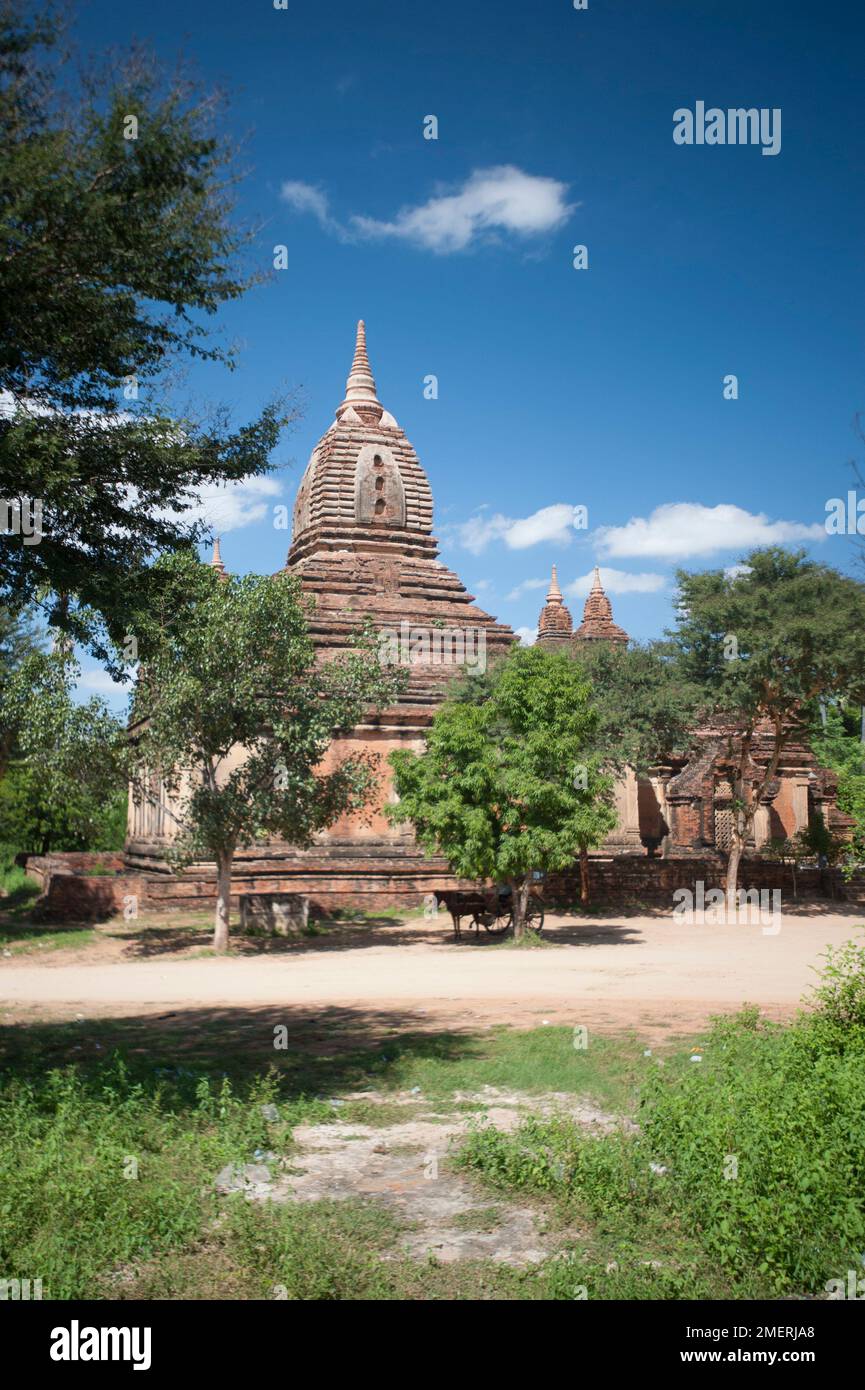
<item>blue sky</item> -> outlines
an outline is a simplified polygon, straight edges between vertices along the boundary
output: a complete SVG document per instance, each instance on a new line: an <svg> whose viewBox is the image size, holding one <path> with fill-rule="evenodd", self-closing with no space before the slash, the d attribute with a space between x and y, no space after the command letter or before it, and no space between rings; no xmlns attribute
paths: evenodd
<svg viewBox="0 0 865 1390"><path fill-rule="evenodd" d="M221 331L242 344L238 371L195 368L187 387L249 419L274 391L301 387L306 414L278 455L282 466L266 496L254 487L212 510L230 570L270 572L282 566L290 538L273 526L273 504L291 504L306 461L342 396L357 319L364 318L380 398L406 431L431 479L443 557L488 610L517 628L534 628L553 561L566 591L601 563L617 620L635 637L657 636L669 620L672 569L732 564L753 541L804 537L815 552L846 569L856 550L846 537L819 538L827 500L852 486L848 462L857 452L853 415L865 407L863 268L865 221L861 6L796 0L591 0L582 12L569 0L440 0L433 6L399 0L274 6L271 0L149 0L145 8L93 0L80 11L76 33L86 48L148 39L166 59L184 51L204 79L231 91L230 128L245 139L240 215L262 224L252 256L266 270L279 243L287 246L288 266L221 314ZM752 145L676 145L672 113L699 101L710 107L780 108L782 143L775 157ZM588 508L588 529L567 525L573 506ZM588 246L588 270L572 268L576 244ZM739 399L724 400L723 378L738 376ZM438 118L438 140L422 138L427 115ZM424 399L424 378L438 377L438 400ZM574 591L567 598L576 616L584 599Z"/></svg>

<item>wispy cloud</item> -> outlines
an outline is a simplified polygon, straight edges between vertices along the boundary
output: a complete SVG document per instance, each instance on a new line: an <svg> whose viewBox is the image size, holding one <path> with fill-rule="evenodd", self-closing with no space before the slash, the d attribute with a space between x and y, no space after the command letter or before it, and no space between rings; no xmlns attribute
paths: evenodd
<svg viewBox="0 0 865 1390"><path fill-rule="evenodd" d="M634 573L612 568L600 567L600 577L602 586L608 594L643 593L655 593L662 589L668 581L664 575L651 572ZM578 577L567 587L566 592L570 595L585 597L591 589L594 577L594 570L590 570L587 574Z"/></svg>
<svg viewBox="0 0 865 1390"><path fill-rule="evenodd" d="M523 645L529 646L534 644L538 634L538 628L521 627L514 629L515 634Z"/></svg>
<svg viewBox="0 0 865 1390"><path fill-rule="evenodd" d="M286 181L281 185L280 196L296 213L312 215L325 231L344 240L349 239L347 231L330 212L328 195L320 188L301 181Z"/></svg>
<svg viewBox="0 0 865 1390"><path fill-rule="evenodd" d="M188 510L179 514L186 523L203 519L215 534L221 535L264 520L275 500L284 496L284 489L277 477L249 477L223 486L206 485L198 489L197 497ZM164 514L177 517L178 513L171 511Z"/></svg>
<svg viewBox="0 0 865 1390"><path fill-rule="evenodd" d="M823 523L806 524L783 520L773 521L764 513L751 513L733 504L720 504L714 507L691 503L672 503L659 506L647 518L633 517L624 526L601 528L592 537L607 558L652 557L673 560L772 544L825 540L826 532Z"/></svg>
<svg viewBox="0 0 865 1390"><path fill-rule="evenodd" d="M543 589L549 585L550 579L534 578L523 581L508 593L507 598L510 601L517 601L526 594L533 591Z"/></svg>
<svg viewBox="0 0 865 1390"><path fill-rule="evenodd" d="M530 174L510 164L474 170L460 186L440 189L422 204L404 206L389 220L354 214L344 224L332 215L328 197L321 188L295 180L283 183L280 196L297 212L313 215L325 231L346 240L401 240L441 255L465 251L479 242L511 236L524 241L553 231L562 226L577 205L567 201L568 186L554 178Z"/></svg>
<svg viewBox="0 0 865 1390"><path fill-rule="evenodd" d="M552 542L562 546L568 545L573 538L578 509L572 504L560 503L543 508L525 518L515 519L498 513L491 516L475 514L466 522L454 528L458 543L476 555L480 553L492 542L501 540L509 549L522 550L543 542Z"/></svg>

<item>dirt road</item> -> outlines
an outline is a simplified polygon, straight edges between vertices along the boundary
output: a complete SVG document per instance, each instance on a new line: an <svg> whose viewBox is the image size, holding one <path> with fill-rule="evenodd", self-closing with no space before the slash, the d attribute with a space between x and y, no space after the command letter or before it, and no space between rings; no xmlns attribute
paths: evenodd
<svg viewBox="0 0 865 1390"><path fill-rule="evenodd" d="M607 1026L688 1027L702 1024L710 1014L754 1002L776 1018L791 1014L814 979L821 952L863 932L863 913L785 915L777 932L755 926L686 926L662 917L606 917L577 923L549 918L544 940L564 943L539 949L507 949L488 943L455 945L441 922L441 936L421 927L392 939L387 931L371 935L369 944L326 949L313 941L283 955L257 955L240 958L118 959L107 962L53 963L48 956L33 965L31 957L0 963L0 1007L7 1017L118 1014L169 1008L282 1006L306 1010L337 1005L415 1013L420 1021L506 1022L525 1026L546 1019Z"/></svg>

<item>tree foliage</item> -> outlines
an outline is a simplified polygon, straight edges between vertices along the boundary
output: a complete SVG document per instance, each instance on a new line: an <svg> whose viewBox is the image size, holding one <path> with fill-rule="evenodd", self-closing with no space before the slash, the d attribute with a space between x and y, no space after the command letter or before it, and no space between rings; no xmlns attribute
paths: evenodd
<svg viewBox="0 0 865 1390"><path fill-rule="evenodd" d="M865 589L859 582L805 556L805 552L772 547L752 552L734 570L678 571L678 625L671 635L684 678L702 691L704 709L727 728L736 760L735 818L727 881L728 894L735 893L740 858L763 792L777 771L783 749L794 733L803 733L818 700L865 699ZM759 776L752 773L755 738L761 725L771 733L771 755Z"/></svg>
<svg viewBox="0 0 865 1390"><path fill-rule="evenodd" d="M596 748L597 713L592 704L590 686L582 670L569 657L535 648L516 648L491 671L486 698L449 699L435 714L423 754L400 750L391 754L399 803L387 811L396 822L411 821L425 850L445 856L453 872L461 877L509 882L514 892L516 934L521 934L532 870L569 870L580 851L599 845L617 822L612 803L613 783Z"/></svg>
<svg viewBox="0 0 865 1390"><path fill-rule="evenodd" d="M812 749L821 764L835 772L838 780L838 808L854 819L852 858L858 864L865 862L865 748L861 740L861 710L858 705L850 712L834 704L825 709L826 723L816 719L812 727L811 738Z"/></svg>
<svg viewBox="0 0 865 1390"><path fill-rule="evenodd" d="M603 754L606 765L620 771L629 766L638 774L645 774L675 753L685 753L692 738L694 725L703 697L698 687L684 678L676 660L676 653L670 642L632 643L626 646L603 642L583 643L574 658L582 667L591 683L593 700L599 715L595 738L597 749Z"/></svg>
<svg viewBox="0 0 865 1390"><path fill-rule="evenodd" d="M65 647L50 652L32 651L17 667L0 696L0 723L15 736L16 759L0 786L0 838L21 850L46 853L50 850L115 848L104 841L117 839L118 823L125 798L125 738L123 726L98 696L81 703L74 697L80 668Z"/></svg>
<svg viewBox="0 0 865 1390"><path fill-rule="evenodd" d="M103 627L117 640L130 629L129 604L159 576L148 563L154 556L198 539L205 528L186 514L202 486L223 483L265 471L282 427L293 415L283 402L270 403L244 427L232 429L223 410L202 421L166 405L170 371L194 358L233 364L233 354L210 333L207 320L252 283L241 256L249 235L233 221L233 152L216 128L218 101L179 75L168 79L143 54L115 55L75 80L64 65L57 24L47 13L30 18L17 0L0 3L0 297L4 306L0 345L0 498L36 500L42 508L41 541L31 545L13 533L0 548L0 587L10 603L43 602L52 621L90 645L105 660L111 651Z"/></svg>
<svg viewBox="0 0 865 1390"><path fill-rule="evenodd" d="M231 864L236 850L275 836L302 848L346 810L363 804L370 788L370 768L358 754L322 765L335 734L352 729L368 709L393 703L400 685L398 674L379 665L372 640L359 636L356 646L319 665L308 630L299 580L287 574L222 578L211 568L181 553L158 562L165 582L159 603L142 615L142 644L149 654L133 695L131 718L133 778L137 797L154 797L151 775L158 773L176 806L175 861L215 858L220 878L214 943L219 950L227 945Z"/></svg>

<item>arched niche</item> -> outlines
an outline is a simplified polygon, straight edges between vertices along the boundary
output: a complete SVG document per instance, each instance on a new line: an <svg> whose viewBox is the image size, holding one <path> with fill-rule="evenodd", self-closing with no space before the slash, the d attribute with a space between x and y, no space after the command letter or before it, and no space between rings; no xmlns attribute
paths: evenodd
<svg viewBox="0 0 865 1390"><path fill-rule="evenodd" d="M362 447L358 455L355 471L355 518L358 523L372 525L379 524L405 528L406 520L405 488L398 467L390 450L386 446L370 444Z"/></svg>

